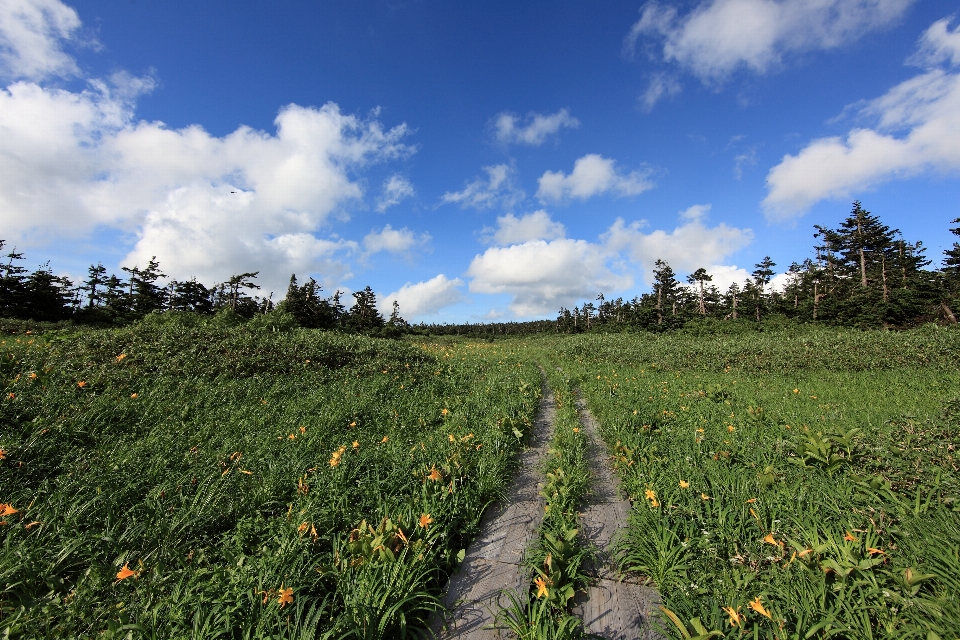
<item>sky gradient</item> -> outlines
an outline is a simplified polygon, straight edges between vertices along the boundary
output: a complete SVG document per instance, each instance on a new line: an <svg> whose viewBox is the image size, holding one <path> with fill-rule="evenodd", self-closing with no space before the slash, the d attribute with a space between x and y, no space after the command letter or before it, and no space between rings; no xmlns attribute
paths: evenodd
<svg viewBox="0 0 960 640"><path fill-rule="evenodd" d="M290 274L315 277L328 292L372 287L386 310L394 298L410 321L451 322L538 319L598 295L632 297L648 290L653 262L664 258L682 275L705 266L721 287L742 279L768 254L781 271L811 255L813 225L837 226L856 199L910 241L922 240L936 264L953 240L947 229L960 214L960 4L898 0L722 0L683 2L242 2L0 0L0 237L26 253L30 268L49 260L55 272L81 279L90 263L102 262L112 273L157 256L165 274L214 284L240 272L259 270L262 290L282 299Z"/></svg>

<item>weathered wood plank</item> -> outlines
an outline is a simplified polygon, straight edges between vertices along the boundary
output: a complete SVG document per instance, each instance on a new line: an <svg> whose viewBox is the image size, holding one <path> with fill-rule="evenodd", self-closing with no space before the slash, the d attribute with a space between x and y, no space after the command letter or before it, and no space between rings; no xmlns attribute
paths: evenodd
<svg viewBox="0 0 960 640"><path fill-rule="evenodd" d="M544 502L540 494L539 463L544 457L555 417L555 402L545 384L544 393L532 430L530 447L519 455L518 471L502 503L489 508L483 518L478 536L468 548L465 557L456 574L451 577L443 596L443 602L449 612L445 619L436 616L431 622L431 628L440 640L491 640L502 637L502 629L491 628L499 607L498 602L503 590L512 590L525 597L531 579L523 566L524 554L534 538L543 516Z"/></svg>
<svg viewBox="0 0 960 640"><path fill-rule="evenodd" d="M578 593L575 598L573 612L581 618L588 632L610 640L656 640L664 637L652 625L652 615L660 600L655 588L642 584L636 577L621 575L616 569L614 554L617 538L626 528L631 507L623 492L619 479L611 469L608 451L599 437L597 422L581 397L577 401L581 424L591 440L588 454L592 477L592 490L589 502L580 513L580 538L597 549L595 560L583 567L584 573L595 578L586 593Z"/></svg>

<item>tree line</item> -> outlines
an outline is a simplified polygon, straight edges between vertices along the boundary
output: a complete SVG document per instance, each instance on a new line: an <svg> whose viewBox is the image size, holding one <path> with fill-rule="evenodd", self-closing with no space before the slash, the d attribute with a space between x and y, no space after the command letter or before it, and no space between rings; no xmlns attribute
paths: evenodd
<svg viewBox="0 0 960 640"><path fill-rule="evenodd" d="M692 272L682 284L668 263L658 259L654 266L652 291L627 301L620 298L608 301L601 292L596 300L571 309L561 308L555 322L555 331L569 333L632 327L654 331L675 329L693 320L727 320L748 319L758 322L772 316L806 322L816 322L861 327L902 327L933 321L956 324L955 311L960 293L960 245L956 242L946 252L940 269L929 269L931 263L921 242L909 242L855 200L851 212L836 229L815 225L813 256L786 268L787 281L782 290L770 288L777 264L768 256L755 265L751 277L740 283L732 283L724 292L711 283L714 277L703 267ZM960 226L949 230L960 237Z"/></svg>
<svg viewBox="0 0 960 640"><path fill-rule="evenodd" d="M194 278L181 281L173 279L161 284L166 277L154 255L144 267L122 267L125 277L109 274L101 262L90 266L85 281L75 284L68 278L54 274L47 262L31 273L23 266L24 254L14 249L2 256L7 259L0 266L0 317L47 322L71 321L82 324L115 325L139 320L151 313L175 311L206 315L225 314L248 320L259 314L289 315L293 322L301 327L366 332L394 333L410 327L400 314L398 304L394 301L392 314L386 319L379 311L375 294L369 286L351 294L353 300L348 309L339 290L328 296L322 295L322 287L312 278L301 285L293 274L284 300L275 305L271 296L255 295L261 287L256 281L260 272L247 272L234 275L210 288ZM0 251L7 244L0 240Z"/></svg>
<svg viewBox="0 0 960 640"><path fill-rule="evenodd" d="M630 300L608 299L602 294L576 308L561 308L555 321L509 322L411 325L402 318L396 300L387 319L378 310L376 295L369 286L352 293L349 309L339 290L328 296L313 277L301 284L292 274L284 300L275 305L270 295L258 296L257 272L240 273L210 287L196 280L167 280L155 256L143 267L122 267L125 276L109 275L101 262L88 268L87 278L76 285L67 277L54 275L48 262L30 273L23 265L24 254L12 248L0 263L0 317L47 322L71 321L79 324L112 325L135 321L155 312L178 311L204 315L229 314L244 320L270 313L300 327L397 335L404 333L467 336L485 338L548 332L568 333L636 329L654 331L673 330L694 321L750 320L758 323L771 317L861 327L902 327L933 321L956 324L955 312L960 298L960 242L946 250L941 266L934 270L921 242L909 242L855 200L850 214L835 229L815 225L813 256L786 268L786 284L781 290L770 287L777 264L768 256L755 265L750 278L720 291L705 267L690 273L683 284L665 260L655 261L653 290ZM960 237L960 225L949 231ZM8 244L0 239L0 252Z"/></svg>

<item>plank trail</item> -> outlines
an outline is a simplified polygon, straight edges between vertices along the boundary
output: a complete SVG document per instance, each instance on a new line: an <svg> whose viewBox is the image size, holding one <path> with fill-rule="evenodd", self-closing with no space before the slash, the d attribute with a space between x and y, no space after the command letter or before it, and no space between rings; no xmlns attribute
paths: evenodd
<svg viewBox="0 0 960 640"><path fill-rule="evenodd" d="M663 638L651 625L653 609L660 603L656 589L644 585L636 578L620 575L615 568L613 549L618 532L626 527L631 505L623 494L619 479L610 468L608 451L599 437L596 420L581 397L577 403L581 423L590 439L589 464L592 475L590 503L581 511L580 528L581 536L598 549L595 561L584 567L583 571L594 579L586 593L577 593L573 613L582 619L588 632L609 640L651 640Z"/></svg>
<svg viewBox="0 0 960 640"><path fill-rule="evenodd" d="M555 402L552 394L544 381L543 395L532 430L530 446L520 454L517 474L503 502L488 509L481 523L479 535L469 547L457 573L450 578L442 602L450 610L446 620L434 618L430 627L439 639L484 640L503 637L503 629L483 628L494 624L494 616L499 608L497 603L502 591L511 589L522 596L528 592L531 577L523 565L525 553L535 538L543 516L544 502L540 494L540 462L544 458L555 418Z"/></svg>

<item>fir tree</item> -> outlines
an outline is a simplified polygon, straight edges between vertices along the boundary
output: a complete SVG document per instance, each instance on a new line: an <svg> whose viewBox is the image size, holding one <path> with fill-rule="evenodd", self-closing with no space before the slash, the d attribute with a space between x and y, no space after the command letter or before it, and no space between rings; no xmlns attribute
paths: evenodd
<svg viewBox="0 0 960 640"><path fill-rule="evenodd" d="M663 312L664 304L668 303L671 304L675 315L675 306L672 305L675 301L675 295L678 283L673 270L664 260L657 259L653 273L654 277L654 284L656 299L657 324L662 326L664 316Z"/></svg>

